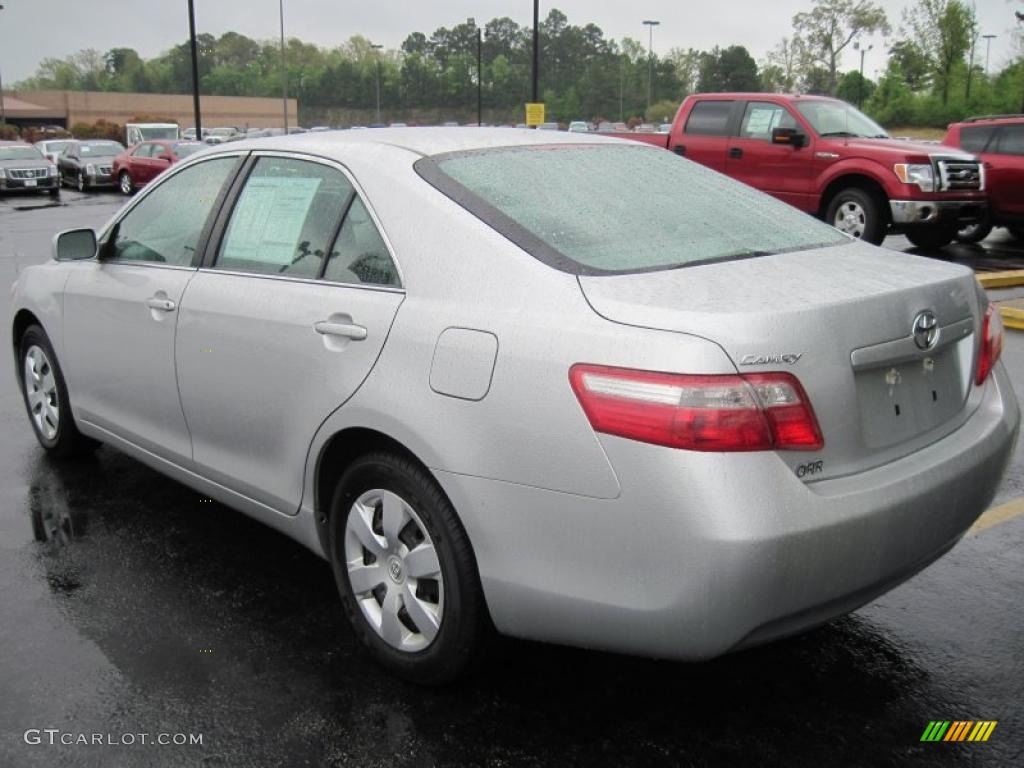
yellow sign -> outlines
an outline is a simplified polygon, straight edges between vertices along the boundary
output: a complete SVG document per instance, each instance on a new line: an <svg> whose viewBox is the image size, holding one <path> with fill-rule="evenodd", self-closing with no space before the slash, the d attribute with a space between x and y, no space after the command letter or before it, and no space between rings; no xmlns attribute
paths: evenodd
<svg viewBox="0 0 1024 768"><path fill-rule="evenodd" d="M526 124L529 126L537 126L545 123L545 107L544 103L526 103Z"/></svg>

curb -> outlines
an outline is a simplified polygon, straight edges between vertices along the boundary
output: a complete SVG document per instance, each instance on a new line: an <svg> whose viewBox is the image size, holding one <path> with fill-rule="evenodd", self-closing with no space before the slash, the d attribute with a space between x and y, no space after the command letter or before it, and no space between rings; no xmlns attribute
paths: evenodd
<svg viewBox="0 0 1024 768"><path fill-rule="evenodd" d="M975 275L978 281L984 288L994 288L1011 287L1024 285L1024 270L1009 270L1005 271L982 273Z"/></svg>
<svg viewBox="0 0 1024 768"><path fill-rule="evenodd" d="M1024 309L1012 307L1000 307L999 310L1003 321L1004 327L1019 330L1024 330Z"/></svg>

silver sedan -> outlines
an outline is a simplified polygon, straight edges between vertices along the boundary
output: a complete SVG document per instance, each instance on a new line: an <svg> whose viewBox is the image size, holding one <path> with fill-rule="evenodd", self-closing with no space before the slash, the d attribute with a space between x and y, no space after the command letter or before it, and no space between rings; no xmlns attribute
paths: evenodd
<svg viewBox="0 0 1024 768"><path fill-rule="evenodd" d="M30 423L46 452L66 458L104 443L289 535L331 562L347 617L374 657L402 676L432 684L453 679L475 661L488 632L674 659L700 660L805 629L857 608L900 583L950 549L990 502L1009 458L1020 415L1000 358L1002 327L968 269L859 243L790 207L664 150L594 135L420 128L321 133L231 142L174 166L100 229L63 232L54 239L52 261L22 271L14 288L13 346Z"/></svg>

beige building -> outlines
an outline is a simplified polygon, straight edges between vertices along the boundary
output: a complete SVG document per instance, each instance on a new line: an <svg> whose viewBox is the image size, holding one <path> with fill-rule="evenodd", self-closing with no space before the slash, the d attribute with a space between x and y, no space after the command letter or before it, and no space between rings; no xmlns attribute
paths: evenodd
<svg viewBox="0 0 1024 768"><path fill-rule="evenodd" d="M164 94L64 91L21 91L4 93L4 105L7 121L16 125L57 125L69 128L78 122L93 123L100 119L123 125L137 115L147 115L170 119L184 128L194 125L193 102L191 94ZM201 121L206 129L221 126L271 128L284 126L283 103L281 99L257 97L201 96ZM288 99L288 126L297 125L297 99Z"/></svg>

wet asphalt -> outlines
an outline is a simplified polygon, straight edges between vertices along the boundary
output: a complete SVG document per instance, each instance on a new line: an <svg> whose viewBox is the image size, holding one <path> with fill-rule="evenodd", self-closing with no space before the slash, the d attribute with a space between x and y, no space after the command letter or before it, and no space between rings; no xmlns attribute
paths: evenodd
<svg viewBox="0 0 1024 768"><path fill-rule="evenodd" d="M297 544L105 447L75 464L50 462L34 441L16 384L10 353L0 360L0 768L71 766L581 766L911 765L1008 766L1024 764L1024 515L967 537L931 568L856 613L798 637L702 664L667 663L509 640L498 642L479 673L454 689L423 689L394 680L367 660L341 615L329 567ZM0 317L9 318L8 286L20 268L46 260L52 233L76 226L100 226L123 202L116 194L64 192L58 206L43 198L0 198ZM1024 268L1024 252L998 230L981 247L958 247L943 255L982 269ZM995 720L999 723L986 743L921 743L921 735L931 720ZM1009 332L1004 356L1019 396L1024 397L1024 332ZM995 503L1024 495L1024 458L1019 450ZM163 734L202 735L202 745L142 744ZM134 744L59 744L83 734ZM910 249L903 238L890 238L887 247ZM45 729L58 729L53 746Z"/></svg>

